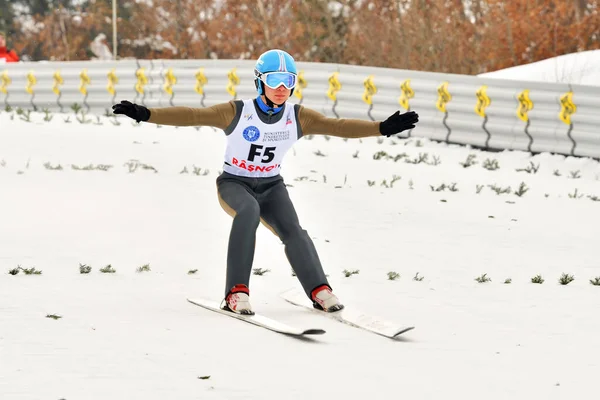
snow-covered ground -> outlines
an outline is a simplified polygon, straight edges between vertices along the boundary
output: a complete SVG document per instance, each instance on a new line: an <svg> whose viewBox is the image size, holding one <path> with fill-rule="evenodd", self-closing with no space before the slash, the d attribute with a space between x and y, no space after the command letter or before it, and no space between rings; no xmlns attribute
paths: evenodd
<svg viewBox="0 0 600 400"><path fill-rule="evenodd" d="M322 327L327 333L312 340L300 340L278 334L193 306L185 298L202 296L219 300L223 290L227 241L231 219L219 208L215 186L225 142L220 130L165 127L104 118L85 125L59 114L47 123L40 114L32 114L30 123L14 113L0 112L0 399L332 399L596 399L600 369L600 288L589 281L600 280L600 164L590 159L507 151L493 153L418 139L371 138L359 140L319 137L301 139L286 158L283 173L302 223L313 238L333 286L348 308L359 309L415 328L395 341L341 324L284 302L277 294L299 283L292 275L281 244L265 227L259 227L254 267L271 271L251 277L252 305L259 312L300 328ZM489 74L503 78L560 81L567 73L553 74L563 59ZM587 63L577 63L581 70L570 69L571 83L596 84ZM563 273L575 277L567 286L558 282ZM23 274L30 267L42 272L39 276ZM81 264L93 268L89 274L80 274ZM531 283L538 274L545 280L542 284ZM99 272L110 264L116 273ZM347 278L343 270L360 272ZM146 264L150 271L136 271ZM387 279L394 271L400 278Z"/></svg>
<svg viewBox="0 0 600 400"><path fill-rule="evenodd" d="M484 77L528 81L534 81L549 82L571 84L595 86L600 86L600 50L592 50L563 55L527 64L482 74L478 75Z"/></svg>
<svg viewBox="0 0 600 400"><path fill-rule="evenodd" d="M284 336L193 306L185 298L201 296L219 299L223 291L226 247L231 219L218 206L215 185L224 146L224 134L212 129L135 126L123 117L117 127L108 119L85 125L57 114L49 123L35 113L28 122L4 111L0 115L0 394L2 400L31 399L395 399L595 399L600 371L600 287L589 282L600 275L598 243L600 225L600 165L594 160L542 154L533 157L523 152L490 153L423 140L303 138L286 157L283 173L302 222L313 238L335 290L346 304L416 328L394 341L341 324L284 302L277 294L297 284L278 241L265 227L259 227L255 266L272 271L251 277L252 302L255 310L301 328L320 327L328 333L309 341ZM8 274L18 266L42 270L42 275ZM576 279L566 286L557 283L564 272ZM73 169L88 166L113 166L106 171ZM529 190L520 197L514 194L522 181ZM472 153L477 163L466 168L461 165ZM428 154L428 163L410 164L422 154ZM93 267L90 274L80 274L80 263ZM495 194L492 187L511 189L511 194ZM546 280L542 285L530 282L539 273ZM117 271L111 274L98 271L109 264ZM485 160L500 167L493 171L483 167ZM492 280L481 284L474 279L485 274ZM536 174L516 170L540 166ZM400 159L373 158L381 152ZM389 271L401 274L397 280L388 280ZM343 270L361 271L347 278ZM151 271L135 272L147 263Z"/></svg>

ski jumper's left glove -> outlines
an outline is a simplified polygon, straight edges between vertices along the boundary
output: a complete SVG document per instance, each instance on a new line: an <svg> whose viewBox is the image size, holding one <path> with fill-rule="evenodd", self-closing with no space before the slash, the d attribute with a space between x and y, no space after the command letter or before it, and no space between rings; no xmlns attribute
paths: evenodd
<svg viewBox="0 0 600 400"><path fill-rule="evenodd" d="M123 114L135 120L139 123L141 121L148 121L150 117L150 110L144 106L135 104L130 102L125 99L118 104L113 105L112 108L114 114Z"/></svg>
<svg viewBox="0 0 600 400"><path fill-rule="evenodd" d="M415 125L418 121L418 115L415 111L411 111L401 114L397 111L385 120L380 123L379 130L382 135L389 137L392 135L399 133L405 130L409 130L415 128Z"/></svg>

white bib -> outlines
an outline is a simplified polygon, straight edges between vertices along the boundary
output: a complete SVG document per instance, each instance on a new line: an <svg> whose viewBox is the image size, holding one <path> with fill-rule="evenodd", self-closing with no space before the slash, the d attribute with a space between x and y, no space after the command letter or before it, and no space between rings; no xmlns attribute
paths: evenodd
<svg viewBox="0 0 600 400"><path fill-rule="evenodd" d="M270 124L262 122L258 115L253 100L243 100L244 106L237 125L227 137L227 143L225 157L224 171L231 174L248 177L270 177L278 175L283 157L298 139L299 133L293 104L285 104L283 110L279 113L284 113L278 122Z"/></svg>

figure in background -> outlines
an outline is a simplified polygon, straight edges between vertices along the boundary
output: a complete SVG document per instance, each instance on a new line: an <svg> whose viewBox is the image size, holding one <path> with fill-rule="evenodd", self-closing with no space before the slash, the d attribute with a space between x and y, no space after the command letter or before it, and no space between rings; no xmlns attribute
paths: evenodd
<svg viewBox="0 0 600 400"><path fill-rule="evenodd" d="M15 50L7 48L7 40L6 33L0 30L0 63L11 62L19 62L19 57L15 51Z"/></svg>

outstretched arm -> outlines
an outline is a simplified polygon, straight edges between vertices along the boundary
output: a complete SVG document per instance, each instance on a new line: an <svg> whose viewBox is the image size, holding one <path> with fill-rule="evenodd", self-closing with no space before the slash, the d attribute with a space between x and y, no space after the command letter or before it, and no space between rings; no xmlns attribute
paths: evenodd
<svg viewBox="0 0 600 400"><path fill-rule="evenodd" d="M143 121L162 125L185 126L212 126L221 129L227 128L235 116L235 106L233 102L222 103L206 108L198 108L175 106L176 107L154 108L149 108L126 101L120 103L112 106L114 114L124 114L138 122Z"/></svg>
<svg viewBox="0 0 600 400"><path fill-rule="evenodd" d="M303 135L318 134L336 136L346 138L358 138L384 135L388 137L401 131L414 128L418 120L418 114L414 112L410 112L401 114L398 111L382 122L376 121L369 121L357 119L341 119L329 118L318 112L302 106L298 112L298 117L302 129Z"/></svg>

